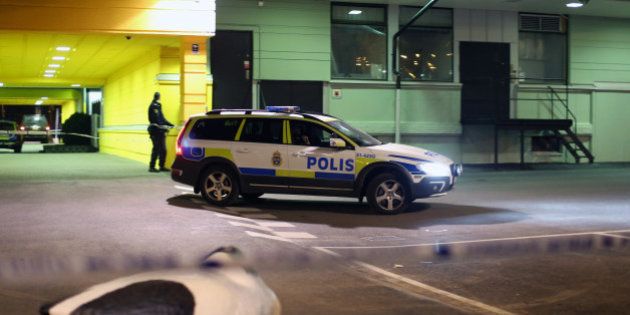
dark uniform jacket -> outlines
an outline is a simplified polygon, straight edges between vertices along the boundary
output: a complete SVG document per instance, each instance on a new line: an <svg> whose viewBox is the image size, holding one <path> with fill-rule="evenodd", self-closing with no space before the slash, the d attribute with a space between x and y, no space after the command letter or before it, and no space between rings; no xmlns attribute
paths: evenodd
<svg viewBox="0 0 630 315"><path fill-rule="evenodd" d="M173 126L173 124L168 121L164 116L162 112L161 105L159 101L154 100L150 105L148 111L148 117L150 124L147 130L151 133L158 132L166 132L167 130L166 126Z"/></svg>

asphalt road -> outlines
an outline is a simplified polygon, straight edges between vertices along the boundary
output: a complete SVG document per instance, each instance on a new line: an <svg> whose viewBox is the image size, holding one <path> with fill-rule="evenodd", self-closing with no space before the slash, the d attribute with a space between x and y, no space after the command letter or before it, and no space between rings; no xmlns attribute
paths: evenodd
<svg viewBox="0 0 630 315"><path fill-rule="evenodd" d="M232 245L241 249L249 263L278 295L285 314L426 314L492 313L541 314L576 313L620 314L630 309L630 268L630 167L612 165L546 168L542 170L510 171L467 170L452 193L445 197L416 201L408 212L394 216L376 215L354 199L299 196L264 195L258 203L241 202L224 209L208 206L187 187L172 182L167 173L151 174L143 164L103 154L43 154L33 145L19 155L0 149L0 314L33 314L41 304L78 292L87 286L144 269L193 265L218 246Z"/></svg>

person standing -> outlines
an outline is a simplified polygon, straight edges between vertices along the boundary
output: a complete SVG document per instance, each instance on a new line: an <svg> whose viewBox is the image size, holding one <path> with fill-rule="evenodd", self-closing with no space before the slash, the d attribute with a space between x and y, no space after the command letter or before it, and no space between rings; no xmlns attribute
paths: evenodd
<svg viewBox="0 0 630 315"><path fill-rule="evenodd" d="M165 167L166 149L165 139L166 137L166 132L174 125L167 120L163 115L160 100L160 92L155 92L153 99L149 107L148 112L149 125L148 130L153 145L152 150L149 168L149 172L170 171ZM159 169L155 169L156 160L159 160Z"/></svg>

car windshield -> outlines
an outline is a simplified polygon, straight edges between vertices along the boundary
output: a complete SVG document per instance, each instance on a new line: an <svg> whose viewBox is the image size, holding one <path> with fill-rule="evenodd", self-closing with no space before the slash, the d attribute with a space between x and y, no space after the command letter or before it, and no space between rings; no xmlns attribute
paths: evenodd
<svg viewBox="0 0 630 315"><path fill-rule="evenodd" d="M5 131L14 131L15 129L13 123L9 122L0 122L0 130Z"/></svg>
<svg viewBox="0 0 630 315"><path fill-rule="evenodd" d="M43 126L41 127L47 126L48 123L46 117L42 115L25 115L23 119L23 120L22 124L27 125L36 125Z"/></svg>
<svg viewBox="0 0 630 315"><path fill-rule="evenodd" d="M373 146L382 144L382 142L363 131L359 129L355 128L343 121L338 120L328 122L330 125L338 130L361 146Z"/></svg>

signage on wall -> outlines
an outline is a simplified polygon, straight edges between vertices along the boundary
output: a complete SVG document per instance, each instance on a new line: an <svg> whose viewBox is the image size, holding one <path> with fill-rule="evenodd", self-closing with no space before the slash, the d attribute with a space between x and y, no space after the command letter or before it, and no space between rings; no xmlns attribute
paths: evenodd
<svg viewBox="0 0 630 315"><path fill-rule="evenodd" d="M335 99L341 99L342 97L342 93L341 89L332 89L332 97Z"/></svg>

